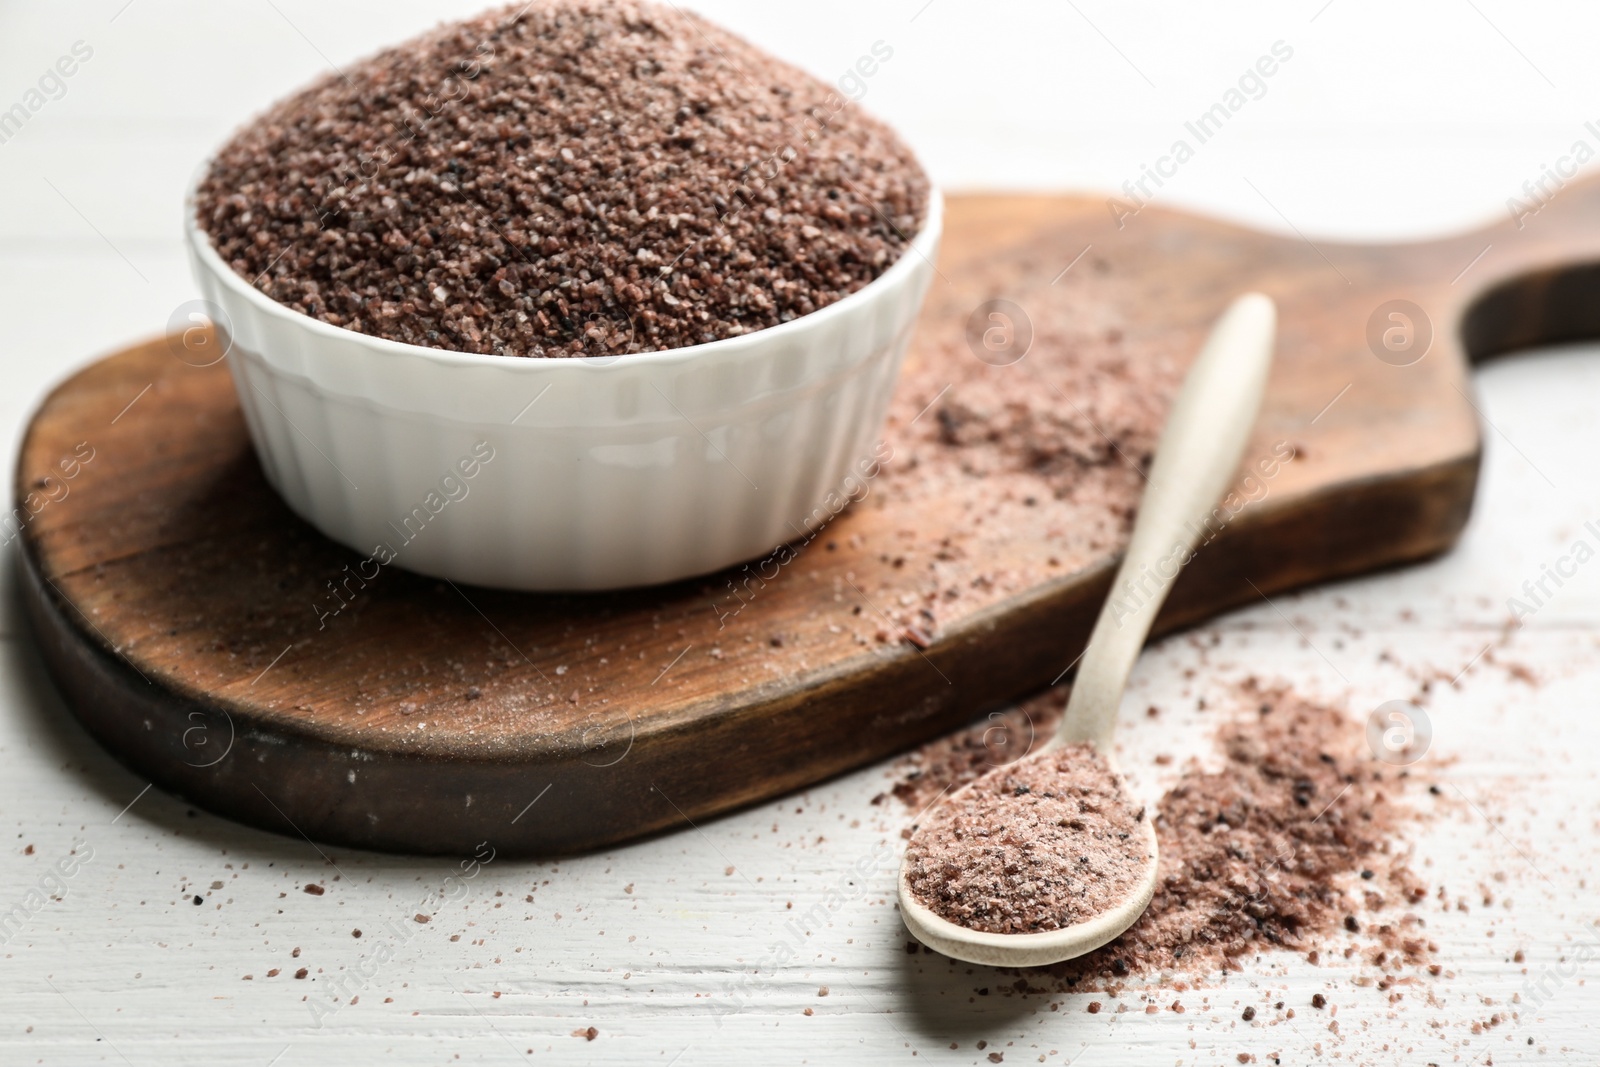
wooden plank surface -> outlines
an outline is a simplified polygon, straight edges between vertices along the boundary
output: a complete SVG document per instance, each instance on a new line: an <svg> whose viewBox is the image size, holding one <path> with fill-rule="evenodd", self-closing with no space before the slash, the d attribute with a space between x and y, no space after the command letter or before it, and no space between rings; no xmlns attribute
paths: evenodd
<svg viewBox="0 0 1600 1067"><path fill-rule="evenodd" d="M1357 969L1268 954L1216 987L1178 991L1173 979L1114 998L1096 994L1002 996L1015 976L907 955L893 900L894 859L912 812L871 800L898 778L889 766L865 769L805 793L645 843L547 863L498 858L464 882L460 857L421 860L324 847L198 813L121 768L73 724L26 645L7 641L1 744L16 844L36 850L8 866L12 897L79 841L95 849L65 896L5 949L13 1047L52 1062L94 1061L103 1046L72 1009L77 1008L133 1062L264 1063L280 1053L359 1056L377 1043L403 1062L423 1062L443 1042L466 1059L514 1060L512 1049L567 1062L735 1062L754 1047L786 1060L867 1062L902 1056L948 1063L1033 1062L1234 1064L1237 1053L1350 1063L1565 1062L1595 1044L1593 986L1564 979L1541 1010L1511 1004L1529 978L1570 958L1595 910L1586 882L1596 854L1586 828L1600 799L1589 759L1600 587L1587 576L1492 657L1529 668L1541 681L1534 688L1477 654L1502 636L1504 601L1594 509L1578 492L1555 493L1513 449L1492 443L1480 512L1459 550L1429 565L1254 606L1160 643L1141 661L1128 707L1162 706L1161 720L1131 715L1118 757L1149 796L1172 774L1156 757L1207 752L1206 738L1238 678L1259 674L1344 703L1355 721L1383 700L1414 695L1420 677L1466 673L1433 701L1436 757L1418 770L1494 815L1495 826L1464 804L1418 837L1420 870L1471 906L1424 912L1449 974L1403 990L1401 1002L1353 983ZM1565 430L1589 411L1578 390L1600 386L1594 352L1495 369L1482 398L1489 416L1560 486L1587 485L1586 464L1565 450ZM315 1016L311 1008L362 967L376 972L354 1003ZM786 923L820 906L828 919L797 938ZM1520 1017L1481 1035L1471 1026L1508 1009ZM775 968L761 965L774 944L790 944L796 955ZM1128 1007L1132 1015L1087 1015L1090 1000ZM1338 1007L1333 1017L1308 1007L1317 992ZM1298 1008L1292 1021L1270 1011L1280 1000ZM372 965L382 943L394 959Z"/></svg>

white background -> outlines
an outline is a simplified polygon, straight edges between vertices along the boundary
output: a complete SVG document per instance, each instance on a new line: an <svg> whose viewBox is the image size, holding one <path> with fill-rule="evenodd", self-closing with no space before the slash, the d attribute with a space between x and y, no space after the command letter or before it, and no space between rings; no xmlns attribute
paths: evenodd
<svg viewBox="0 0 1600 1067"><path fill-rule="evenodd" d="M355 1003L316 1029L304 998L371 950L389 920L404 924L455 865L339 852L328 861L304 841L245 830L179 804L144 785L85 739L47 685L9 594L0 610L0 908L8 907L78 840L95 858L0 956L0 1063L263 1064L356 1057L404 1063L487 1062L990 1062L1235 1064L1240 1051L1292 1063L1600 1062L1597 1001L1581 966L1538 1011L1513 1001L1527 979L1567 958L1600 907L1585 879L1596 855L1595 704L1600 585L1585 571L1493 656L1531 666L1541 684L1522 684L1483 657L1434 699L1435 749L1426 770L1459 803L1418 842L1426 877L1473 907L1428 914L1447 973L1389 999L1351 984L1354 969L1268 955L1210 990L1147 995L1188 1009L1147 1015L1137 988L1120 998L1135 1014L1085 1014L1086 996L976 997L1010 979L905 954L888 864L784 967L757 975L751 1001L718 1022L729 981L755 967L792 912L805 910L883 839L896 844L906 813L868 803L893 777L882 767L696 830L562 864L493 863L406 943ZM695 7L831 81L880 40L894 49L863 102L900 128L945 188L1116 191L1280 39L1295 51L1267 88L1161 192L1161 201L1312 236L1400 239L1446 232L1493 219L1600 117L1600 7L1476 0L1109 4L1106 0L835 0L782 4L723 1ZM0 108L9 107L78 40L95 49L67 89L0 150L0 424L8 471L26 414L49 385L94 356L162 330L172 309L195 295L179 245L181 190L206 153L253 112L316 74L479 5L471 0L0 0ZM1477 512L1459 550L1439 562L1289 599L1237 614L1158 646L1141 662L1129 706L1166 705L1163 731L1132 721L1122 757L1146 792L1161 789L1157 752L1207 751L1197 696L1225 706L1231 682L1256 672L1364 713L1433 671L1452 678L1501 630L1507 597L1600 515L1592 457L1600 443L1594 350L1577 348L1499 364L1479 374L1489 451ZM1306 1006L1318 990L1337 1006L1336 1019ZM1294 1021L1268 1009L1279 999L1299 1009ZM1480 1035L1471 1023L1516 1013Z"/></svg>

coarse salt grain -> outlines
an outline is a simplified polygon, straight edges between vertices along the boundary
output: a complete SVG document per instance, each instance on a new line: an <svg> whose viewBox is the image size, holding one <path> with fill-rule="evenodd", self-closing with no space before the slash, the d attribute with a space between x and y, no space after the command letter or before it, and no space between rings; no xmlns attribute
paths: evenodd
<svg viewBox="0 0 1600 1067"><path fill-rule="evenodd" d="M593 356L683 347L767 328L817 310L868 284L898 259L926 219L930 183L909 151L888 129L819 81L696 16L666 5L595 0L547 0L449 24L328 78L269 110L221 151L198 189L197 219L224 260L273 300L322 321L383 338L437 348L517 356Z"/></svg>

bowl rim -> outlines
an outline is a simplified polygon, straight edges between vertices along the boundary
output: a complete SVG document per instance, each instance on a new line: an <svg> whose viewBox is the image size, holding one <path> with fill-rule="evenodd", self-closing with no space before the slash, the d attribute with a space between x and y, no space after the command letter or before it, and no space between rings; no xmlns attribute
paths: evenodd
<svg viewBox="0 0 1600 1067"><path fill-rule="evenodd" d="M591 371L610 367L688 362L728 354L788 338L792 334L817 328L828 317L846 314L899 285L920 269L919 259L936 272L935 258L942 235L944 202L941 190L930 179L926 212L922 227L890 267L863 287L823 307L789 321L741 335L690 346L605 356L537 357L471 353L398 342L327 323L286 306L254 288L223 259L198 219L198 190L214 163L214 155L201 163L189 185L184 202L185 233L191 251L221 284L265 315L333 341L353 342L386 355L420 358L444 366L493 367L533 374L559 365Z"/></svg>

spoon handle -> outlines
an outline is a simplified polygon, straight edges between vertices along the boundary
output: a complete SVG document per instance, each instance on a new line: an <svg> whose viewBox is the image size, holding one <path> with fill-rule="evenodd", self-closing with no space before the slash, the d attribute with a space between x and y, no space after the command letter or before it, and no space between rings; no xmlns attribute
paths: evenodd
<svg viewBox="0 0 1600 1067"><path fill-rule="evenodd" d="M1083 657L1057 737L1062 742L1090 741L1105 750L1111 739L1123 690L1152 624L1182 566L1190 560L1214 508L1237 469L1258 414L1271 361L1276 327L1276 309L1271 299L1257 292L1239 297L1216 323L1177 395L1161 435L1129 543Z"/></svg>

